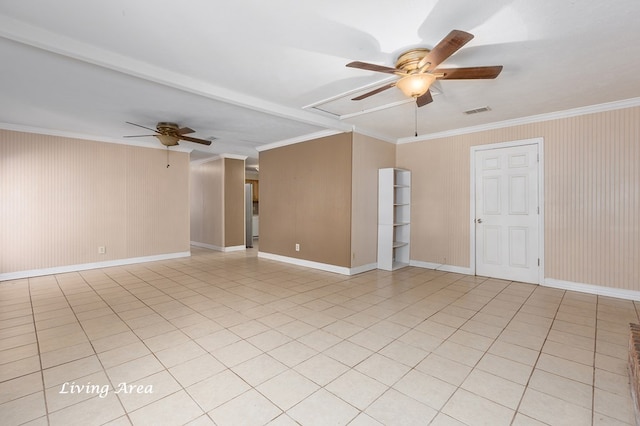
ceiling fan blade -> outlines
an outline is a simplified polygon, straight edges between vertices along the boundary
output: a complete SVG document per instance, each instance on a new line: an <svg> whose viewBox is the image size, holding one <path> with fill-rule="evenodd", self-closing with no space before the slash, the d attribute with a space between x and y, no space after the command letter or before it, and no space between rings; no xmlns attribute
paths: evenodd
<svg viewBox="0 0 640 426"><path fill-rule="evenodd" d="M461 68L438 68L433 71L434 74L443 74L443 76L438 76L438 80L465 79L495 79L501 72L504 66L498 66L465 67Z"/></svg>
<svg viewBox="0 0 640 426"><path fill-rule="evenodd" d="M141 137L158 136L155 134L151 134L153 135L136 135L122 136L125 138L134 138Z"/></svg>
<svg viewBox="0 0 640 426"><path fill-rule="evenodd" d="M368 63L357 61L346 64L347 67L357 68L371 71L387 73L394 74L398 72L398 69L384 66Z"/></svg>
<svg viewBox="0 0 640 426"><path fill-rule="evenodd" d="M125 123L129 124L146 129L152 131L156 133L161 133L154 129L144 126L135 123L129 122L128 121Z"/></svg>
<svg viewBox="0 0 640 426"><path fill-rule="evenodd" d="M187 141L201 144L206 145L211 145L212 142L210 140L206 140L192 137L186 136L179 136L179 139Z"/></svg>
<svg viewBox="0 0 640 426"><path fill-rule="evenodd" d="M433 102L432 94L428 89L427 92L416 99L416 103L418 107L421 107L430 103Z"/></svg>
<svg viewBox="0 0 640 426"><path fill-rule="evenodd" d="M438 65L449 57L467 43L474 37L472 34L459 30L452 30L449 34L436 45L418 64L418 69L423 72L429 69L435 69Z"/></svg>
<svg viewBox="0 0 640 426"><path fill-rule="evenodd" d="M177 132L179 135L183 135L193 133L196 131L188 127L184 127L179 129L178 128Z"/></svg>
<svg viewBox="0 0 640 426"><path fill-rule="evenodd" d="M361 95L358 96L354 98L351 99L355 101L356 101L364 99L381 92L395 86L396 82L393 82L388 84Z"/></svg>

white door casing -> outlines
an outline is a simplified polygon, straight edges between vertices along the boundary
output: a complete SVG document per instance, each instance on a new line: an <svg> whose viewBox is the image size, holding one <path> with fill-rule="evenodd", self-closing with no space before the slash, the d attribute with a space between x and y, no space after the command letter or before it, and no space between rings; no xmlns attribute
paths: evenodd
<svg viewBox="0 0 640 426"><path fill-rule="evenodd" d="M472 213L475 232L475 269L476 275L533 283L540 283L541 233L539 183L540 167L538 142L501 147L489 146L475 148L472 152L474 168L474 195L475 207Z"/></svg>

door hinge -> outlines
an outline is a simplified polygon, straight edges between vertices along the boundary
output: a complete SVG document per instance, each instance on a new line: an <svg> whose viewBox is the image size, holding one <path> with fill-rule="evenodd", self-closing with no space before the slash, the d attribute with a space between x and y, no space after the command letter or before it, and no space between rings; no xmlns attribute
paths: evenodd
<svg viewBox="0 0 640 426"><path fill-rule="evenodd" d="M537 214L540 214L540 208L538 205L537 210Z"/></svg>
<svg viewBox="0 0 640 426"><path fill-rule="evenodd" d="M540 266L540 260L538 257L538 261L537 259L538 266Z"/></svg>
<svg viewBox="0 0 640 426"><path fill-rule="evenodd" d="M539 162L539 152L537 155L537 162Z"/></svg>

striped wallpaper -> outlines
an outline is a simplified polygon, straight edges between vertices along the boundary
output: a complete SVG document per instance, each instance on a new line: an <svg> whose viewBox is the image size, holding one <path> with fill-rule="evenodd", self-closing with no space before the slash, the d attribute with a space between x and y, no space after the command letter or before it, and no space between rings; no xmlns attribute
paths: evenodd
<svg viewBox="0 0 640 426"><path fill-rule="evenodd" d="M542 137L544 141L544 263L546 279L640 291L640 106L399 145L396 152L396 166L412 170L412 235L411 258L417 261L468 268L470 264L470 146ZM189 251L189 167L187 153L171 152L171 167L166 169L166 151L0 130L0 273L28 270L178 252ZM106 246L106 254L97 254L97 246Z"/></svg>
<svg viewBox="0 0 640 426"><path fill-rule="evenodd" d="M465 267L470 267L470 146L543 137L544 143L544 158L545 278L571 282L640 291L640 107L634 107L425 141L399 145L397 152L398 166L413 170L412 217L412 260Z"/></svg>
<svg viewBox="0 0 640 426"><path fill-rule="evenodd" d="M188 154L174 151L170 153L171 168L166 167L167 153L161 150L35 134L0 130L0 274L182 252L189 251L189 195ZM107 250L104 254L97 253L100 246Z"/></svg>

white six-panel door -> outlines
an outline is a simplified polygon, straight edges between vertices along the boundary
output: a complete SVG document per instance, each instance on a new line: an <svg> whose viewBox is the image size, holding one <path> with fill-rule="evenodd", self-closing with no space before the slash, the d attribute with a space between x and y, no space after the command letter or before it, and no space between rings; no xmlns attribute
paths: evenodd
<svg viewBox="0 0 640 426"><path fill-rule="evenodd" d="M539 283L539 211L538 188L539 161L537 144L524 145L475 151L475 253L476 275L533 283Z"/></svg>

